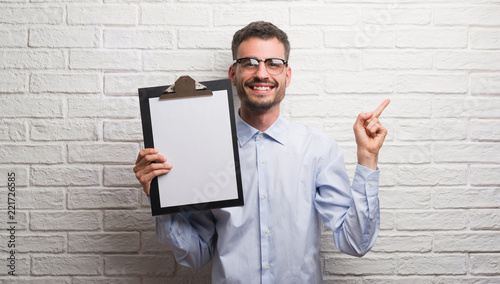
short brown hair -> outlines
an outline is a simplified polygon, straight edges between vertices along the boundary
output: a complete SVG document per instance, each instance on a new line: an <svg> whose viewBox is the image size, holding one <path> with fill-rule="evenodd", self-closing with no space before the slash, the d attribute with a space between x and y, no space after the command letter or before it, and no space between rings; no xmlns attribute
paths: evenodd
<svg viewBox="0 0 500 284"><path fill-rule="evenodd" d="M232 51L233 59L236 59L238 49L241 43L245 40L250 38L255 37L266 40L269 39L276 38L284 45L285 51L285 60L289 60L288 59L290 52L290 44L286 33L271 23L262 21L257 21L249 24L245 27L239 30L234 34L232 42Z"/></svg>

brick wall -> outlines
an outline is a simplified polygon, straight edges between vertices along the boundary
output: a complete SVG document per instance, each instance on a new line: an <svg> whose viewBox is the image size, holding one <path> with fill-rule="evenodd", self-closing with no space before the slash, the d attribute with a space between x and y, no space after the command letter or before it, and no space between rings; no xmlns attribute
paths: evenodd
<svg viewBox="0 0 500 284"><path fill-rule="evenodd" d="M203 0L137 1L96 0L90 1L0 0L0 205L3 209L0 218L0 283L209 283L210 267L195 272L176 264L171 253L162 248L156 240L148 201L142 193L132 171L137 152L143 147L137 88L171 83L180 75L188 74L200 81L225 78L231 59L229 47L232 34L250 21L264 19L274 22L288 32L292 45L291 63L293 79L283 106L283 113L292 119L321 129L339 141L345 150L348 170L352 175L356 161L354 139L351 128L358 112L374 110L385 97L393 100L383 115L383 122L390 132L380 157L382 218L380 235L373 250L360 260L336 252L330 232L323 232L323 252L325 283L499 283L500 279L500 6L499 0L358 1L336 0L306 1L209 1ZM8 209L8 173L15 173L15 217ZM15 278L7 274L12 255L15 259Z"/></svg>

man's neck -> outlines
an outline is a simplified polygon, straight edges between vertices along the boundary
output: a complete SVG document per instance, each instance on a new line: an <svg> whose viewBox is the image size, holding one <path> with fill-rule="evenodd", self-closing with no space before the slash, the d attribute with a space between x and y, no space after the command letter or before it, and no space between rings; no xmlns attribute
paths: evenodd
<svg viewBox="0 0 500 284"><path fill-rule="evenodd" d="M248 124L260 131L265 131L278 119L280 112L279 104L268 111L261 112L257 112L249 109L242 106L239 111L240 117Z"/></svg>

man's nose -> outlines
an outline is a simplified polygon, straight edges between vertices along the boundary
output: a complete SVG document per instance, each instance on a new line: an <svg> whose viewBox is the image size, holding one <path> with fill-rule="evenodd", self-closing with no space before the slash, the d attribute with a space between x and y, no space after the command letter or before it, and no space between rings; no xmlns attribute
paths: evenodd
<svg viewBox="0 0 500 284"><path fill-rule="evenodd" d="M268 78L269 76L268 72L267 71L265 66L265 62L261 61L260 63L259 61L259 66L255 74L256 77L261 78Z"/></svg>

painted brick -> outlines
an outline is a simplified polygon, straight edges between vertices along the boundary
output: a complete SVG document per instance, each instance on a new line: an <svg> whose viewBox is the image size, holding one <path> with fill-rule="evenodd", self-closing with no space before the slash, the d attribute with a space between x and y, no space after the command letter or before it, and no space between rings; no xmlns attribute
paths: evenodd
<svg viewBox="0 0 500 284"><path fill-rule="evenodd" d="M500 229L500 210L496 209L488 210L484 210L481 209L477 210L470 210L470 228L473 230L496 230Z"/></svg>
<svg viewBox="0 0 500 284"><path fill-rule="evenodd" d="M61 24L63 21L64 7L52 6L36 6L28 7L30 6L18 7L3 7L0 10L0 23L17 24L49 24L53 25L57 24Z"/></svg>
<svg viewBox="0 0 500 284"><path fill-rule="evenodd" d="M396 47L411 48L463 48L467 47L468 41L468 28L433 28L431 29L427 28L425 29L402 29L397 31L396 36Z"/></svg>
<svg viewBox="0 0 500 284"><path fill-rule="evenodd" d="M381 74L369 72L349 73L344 72L339 74L333 74L326 79L325 90L329 93L393 93L393 76L390 74Z"/></svg>
<svg viewBox="0 0 500 284"><path fill-rule="evenodd" d="M500 141L500 120L486 119L471 119L470 131L470 135L472 140L483 141Z"/></svg>
<svg viewBox="0 0 500 284"><path fill-rule="evenodd" d="M445 140L465 140L467 136L468 120L464 119L420 119L416 121L413 119L400 119L396 122L395 131L398 140L407 141Z"/></svg>
<svg viewBox="0 0 500 284"><path fill-rule="evenodd" d="M118 252L123 253L131 253L139 251L140 241L140 237L138 232L132 232L128 233L68 233L68 251L72 253L84 253L88 252L97 253L114 253Z"/></svg>
<svg viewBox="0 0 500 284"><path fill-rule="evenodd" d="M362 10L363 21L372 24L376 28L377 26L394 25L425 25L431 22L432 9L414 8L410 9L398 6L397 2L390 2L391 4L382 9L378 8L366 8Z"/></svg>
<svg viewBox="0 0 500 284"><path fill-rule="evenodd" d="M66 245L67 243L65 235L42 235L38 235L34 236L30 235L22 235L22 244L16 246L17 251L20 253L61 253L66 251Z"/></svg>
<svg viewBox="0 0 500 284"><path fill-rule="evenodd" d="M392 235L380 234L378 237L375 245L372 249L373 252L382 252L386 253L403 252L413 252L422 253L431 251L432 245L433 237L429 235L404 235L400 234L396 235Z"/></svg>
<svg viewBox="0 0 500 284"><path fill-rule="evenodd" d="M364 51L362 55L362 66L366 69L431 69L433 66L433 60L431 55L430 57L428 52L416 51L392 51Z"/></svg>
<svg viewBox="0 0 500 284"><path fill-rule="evenodd" d="M69 167L67 165L63 166L37 166L32 168L30 180L31 180L31 184L41 186L84 186L99 185L100 179L100 168L97 166L73 166Z"/></svg>
<svg viewBox="0 0 500 284"><path fill-rule="evenodd" d="M471 254L470 258L471 266L471 274L476 275L497 275L500 271L499 272L500 262L500 258L495 254ZM496 281L493 278L492 281Z"/></svg>
<svg viewBox="0 0 500 284"><path fill-rule="evenodd" d="M115 211L106 211L104 218L104 229L110 231L125 231L148 230L154 230L154 219L151 214L151 211L130 211L119 210Z"/></svg>
<svg viewBox="0 0 500 284"><path fill-rule="evenodd" d="M70 60L69 67L72 69L92 69L115 70L139 70L141 66L141 57L138 51L105 50L104 50L75 50L70 52Z"/></svg>
<svg viewBox="0 0 500 284"><path fill-rule="evenodd" d="M91 231L100 229L102 226L102 216L100 212L96 211L38 211L40 212L32 211L30 213L30 229L33 231Z"/></svg>
<svg viewBox="0 0 500 284"><path fill-rule="evenodd" d="M12 69L63 69L65 66L65 59L63 51L52 50L34 51L26 49L21 49L17 50L8 50L3 52L4 59L1 66L5 68Z"/></svg>
<svg viewBox="0 0 500 284"><path fill-rule="evenodd" d="M53 98L32 98L16 96L17 97L0 97L0 117L5 118L16 118L27 117L38 118L61 117L63 116L63 102L61 99Z"/></svg>
<svg viewBox="0 0 500 284"><path fill-rule="evenodd" d="M99 256L77 255L57 255L55 256L36 256L32 258L32 273L35 275L63 275L67 276L76 275L100 275L102 272L103 261Z"/></svg>
<svg viewBox="0 0 500 284"><path fill-rule="evenodd" d="M120 95L129 94L138 95L138 89L141 88L156 86L162 86L169 85L177 79L173 74L154 74L148 73L147 75L142 73L131 73L133 74L125 73L115 73L111 74L105 74L104 79L104 86L105 84L104 92L109 95L113 95L115 94Z"/></svg>
<svg viewBox="0 0 500 284"><path fill-rule="evenodd" d="M470 77L471 93L475 95L491 95L500 94L500 75L497 73L472 73Z"/></svg>
<svg viewBox="0 0 500 284"><path fill-rule="evenodd" d="M455 275L466 274L467 270L467 260L465 255L413 255L411 256L403 256L397 260L397 270L398 274L407 275Z"/></svg>
<svg viewBox="0 0 500 284"><path fill-rule="evenodd" d="M437 211L416 211L406 212L404 211L396 212L396 221L398 230L458 230L465 229L467 225L467 215L465 211L461 210L452 210L454 211L446 210L447 211L441 210Z"/></svg>
<svg viewBox="0 0 500 284"><path fill-rule="evenodd" d="M340 52L335 50L333 51L308 51L306 52L301 50L294 52L289 56L295 70L302 71L315 71L315 72L339 70L348 71L356 71L360 70L360 54L359 50L351 49L342 49Z"/></svg>
<svg viewBox="0 0 500 284"><path fill-rule="evenodd" d="M24 256L23 257L21 253L16 256L15 267L15 277L9 276L11 275L7 276L10 278L7 282L3 282L9 284L14 282L12 280L17 278L18 277L26 276L30 274L30 269L31 261L30 257ZM7 265L4 265L0 267L0 273L3 275L7 275L8 271L12 271L11 270ZM18 282L21 283L27 283L25 282ZM4 263L7 263L7 259L6 262Z"/></svg>
<svg viewBox="0 0 500 284"><path fill-rule="evenodd" d="M193 52L185 53L187 52L154 51L143 52L143 69L149 71L196 71L211 70L214 66L214 58L212 54L205 52Z"/></svg>
<svg viewBox="0 0 500 284"><path fill-rule="evenodd" d="M91 48L99 46L101 41L100 39L101 33L100 29L93 27L36 27L30 29L29 36L29 47L40 47L57 48L64 47L69 48L80 47L84 48L86 47Z"/></svg>
<svg viewBox="0 0 500 284"><path fill-rule="evenodd" d="M128 120L116 121L104 121L104 131L103 135L105 141L143 141L142 125L141 121L133 120Z"/></svg>
<svg viewBox="0 0 500 284"><path fill-rule="evenodd" d="M71 283L69 279L61 278L62 277L57 278L49 277L42 277L26 278L21 276L17 276L19 277L8 279L0 279L0 283L3 284L69 284ZM27 261L28 271L30 264L30 259L25 259L26 263Z"/></svg>
<svg viewBox="0 0 500 284"><path fill-rule="evenodd" d="M21 209L26 210L51 210L64 209L66 201L65 195L63 189L59 188L58 189L52 188L48 189L42 188L36 188L31 187L20 190L16 194L18 197L16 201Z"/></svg>
<svg viewBox="0 0 500 284"><path fill-rule="evenodd" d="M500 107L500 100L495 98L464 97L459 99L455 98L437 98L432 100L432 112L435 117L444 117L453 118L459 117L490 118L500 118L500 112L497 111Z"/></svg>
<svg viewBox="0 0 500 284"><path fill-rule="evenodd" d="M496 251L500 245L500 232L473 232L469 233L465 232L466 233L437 233L434 237L434 251L439 252L481 252Z"/></svg>
<svg viewBox="0 0 500 284"><path fill-rule="evenodd" d="M323 39L323 32L320 30L312 30L308 28L304 29L287 29L287 33L290 44L293 49L309 49L322 48L324 40ZM226 42L229 44L232 41L230 40Z"/></svg>
<svg viewBox="0 0 500 284"><path fill-rule="evenodd" d="M102 89L101 77L97 74L91 73L74 73L68 74L60 73L56 74L50 73L36 73L31 76L30 86L33 92L38 93L46 92L51 93L99 93Z"/></svg>
<svg viewBox="0 0 500 284"><path fill-rule="evenodd" d="M500 12L500 7L496 6L489 6L485 5L483 6L470 6L456 7L438 8L434 9L433 14L433 21L435 25L470 25L491 26L500 25L500 19L498 16Z"/></svg>
<svg viewBox="0 0 500 284"><path fill-rule="evenodd" d="M136 277L131 277L107 276L105 277L91 277L93 278L84 277L78 278L80 277L75 277L71 280L73 280L72 284L141 284L142 282L140 278Z"/></svg>
<svg viewBox="0 0 500 284"><path fill-rule="evenodd" d="M434 144L434 161L439 162L496 162L500 160L500 145L492 143L463 143L459 144L453 143L454 144L449 143L445 144ZM460 153L460 155L453 155L453 153Z"/></svg>
<svg viewBox="0 0 500 284"><path fill-rule="evenodd" d="M99 124L95 121L73 120L63 119L65 120L40 120L36 121L31 125L30 136L31 140L50 141L77 140L88 140L93 141L97 140L99 136L97 128Z"/></svg>
<svg viewBox="0 0 500 284"><path fill-rule="evenodd" d="M397 184L402 185L423 185L427 186L436 185L466 185L467 169L466 165L416 165L414 166L400 166L397 175Z"/></svg>
<svg viewBox="0 0 500 284"><path fill-rule="evenodd" d="M104 186L132 186L137 187L141 185L136 178L132 166L104 166Z"/></svg>
<svg viewBox="0 0 500 284"><path fill-rule="evenodd" d="M232 38L232 34L226 31L210 30L180 30L178 35L179 39L178 46L180 48L205 49L215 48L220 49L225 49L230 47L231 42Z"/></svg>
<svg viewBox="0 0 500 284"><path fill-rule="evenodd" d="M128 49L132 48L137 49L172 49L173 47L174 37L172 32L163 28L159 29L148 28L148 29L140 28L142 29L131 29L113 28L104 30L104 48L119 48Z"/></svg>
<svg viewBox="0 0 500 284"><path fill-rule="evenodd" d="M5 93L22 93L28 90L27 85L28 77L26 74L9 72L0 72L0 75L2 79L0 82L0 92Z"/></svg>
<svg viewBox="0 0 500 284"><path fill-rule="evenodd" d="M425 163L429 163L431 160L431 149L430 145L384 145L384 162L387 163L410 164L419 163L417 164Z"/></svg>
<svg viewBox="0 0 500 284"><path fill-rule="evenodd" d="M63 147L58 145L21 145L3 145L0 148L0 161L7 164L23 164L27 163L36 164L40 163L47 164L55 164L64 162Z"/></svg>
<svg viewBox="0 0 500 284"><path fill-rule="evenodd" d="M325 31L325 47L341 47L364 48L390 48L394 46L394 30L386 28L381 28L371 31L365 26L366 30L356 25L354 28L348 28L331 30Z"/></svg>
<svg viewBox="0 0 500 284"><path fill-rule="evenodd" d="M435 59L435 65L436 69L467 70L500 70L500 64L496 63L500 61L500 55L498 52L488 51L440 51L436 52Z"/></svg>
<svg viewBox="0 0 500 284"><path fill-rule="evenodd" d="M333 6L326 5L322 6L301 6L291 7L290 12L290 23L295 26L314 25L353 25L357 23L361 20L361 14L359 10L348 6Z"/></svg>
<svg viewBox="0 0 500 284"><path fill-rule="evenodd" d="M194 5L188 4L178 4L174 5L170 4L145 4L141 6L141 16L140 24L145 25L164 25L168 27L181 25L190 26L208 26L211 21L209 13L206 12L210 10L209 6L198 4Z"/></svg>
<svg viewBox="0 0 500 284"><path fill-rule="evenodd" d="M27 134L27 126L25 122L23 121L3 121L0 125L0 140L5 141L26 141L28 135Z"/></svg>
<svg viewBox="0 0 500 284"><path fill-rule="evenodd" d="M363 275L367 274L371 275L384 274L393 274L395 270L395 260L392 258L387 258L366 256L362 258L348 258L344 257L330 258L326 258L324 261L324 273L328 274L341 275Z"/></svg>
<svg viewBox="0 0 500 284"><path fill-rule="evenodd" d="M11 27L9 28L0 28L0 38L2 38L2 41L0 43L0 47L27 47L28 31L26 28L17 28Z"/></svg>
<svg viewBox="0 0 500 284"><path fill-rule="evenodd" d="M102 209L125 208L133 209L138 207L138 193L143 192L137 189L117 188L70 188L67 193L68 197L67 205L69 209Z"/></svg>
<svg viewBox="0 0 500 284"><path fill-rule="evenodd" d="M98 117L115 118L135 118L138 116L139 108L139 104L136 98L116 98L108 99L110 98L82 99L75 98L75 99L68 99L68 116L74 118L94 118Z"/></svg>
<svg viewBox="0 0 500 284"><path fill-rule="evenodd" d="M395 89L397 93L467 93L469 88L468 79L468 74L462 73L458 73L456 74L428 74L430 75L412 74L398 75L395 79Z"/></svg>
<svg viewBox="0 0 500 284"><path fill-rule="evenodd" d="M381 209L381 218L380 229L383 230L390 230L394 229L395 225L395 217L393 212L388 210L385 210Z"/></svg>
<svg viewBox="0 0 500 284"><path fill-rule="evenodd" d="M484 165L472 165L470 171L471 171L470 176L470 181L471 185L478 186L486 186L490 185L496 186L500 185L500 177L498 174L500 170L500 165L492 166Z"/></svg>
<svg viewBox="0 0 500 284"><path fill-rule="evenodd" d="M12 175L13 172L15 176L15 183L17 187L24 187L28 185L29 183L29 166L23 166L3 165L1 166L0 167L0 176L3 177L8 176L9 172ZM1 199L1 194L0 197Z"/></svg>
<svg viewBox="0 0 500 284"><path fill-rule="evenodd" d="M349 98L350 104L344 103L342 102L341 98L326 98L322 97L321 99L319 98L312 100L309 98L300 98L294 99L289 101L291 108L291 114L298 117L302 116L306 116L308 117L312 116L321 117L327 116L342 117L353 117L354 120L359 110L360 100L350 99ZM347 98L343 100L347 102Z"/></svg>
<svg viewBox="0 0 500 284"><path fill-rule="evenodd" d="M214 26L238 26L230 32L232 34L245 25L251 22L264 19L280 26L287 24L290 20L289 13L290 8L287 3L278 4L274 3L266 3L266 9L259 9L259 13L252 12L252 9L256 9L254 4L240 3L237 5L230 6L226 5L214 6L213 17Z"/></svg>
<svg viewBox="0 0 500 284"><path fill-rule="evenodd" d="M383 208L390 209L388 208L401 209L418 209L431 208L431 193L429 190L419 189L410 189L399 188L395 189L381 189L379 192L379 198ZM382 172L386 173L385 168Z"/></svg>
<svg viewBox="0 0 500 284"><path fill-rule="evenodd" d="M107 275L171 275L175 270L175 262L174 258L170 256L150 255L120 255L118 256L105 256L105 266L104 270Z"/></svg>
<svg viewBox="0 0 500 284"><path fill-rule="evenodd" d="M497 207L500 200L500 188L434 188L432 196L433 204L435 208L480 208Z"/></svg>
<svg viewBox="0 0 500 284"><path fill-rule="evenodd" d="M67 10L67 20L70 25L101 25L99 24L107 25L136 25L138 22L138 16L139 14L137 6L129 5L90 5L86 6L72 5L68 5Z"/></svg>
<svg viewBox="0 0 500 284"><path fill-rule="evenodd" d="M475 28L471 28L470 33L470 44L472 49L500 49L500 29L496 28L497 29Z"/></svg>
<svg viewBox="0 0 500 284"><path fill-rule="evenodd" d="M136 158L139 151L138 144L98 143L96 144L72 144L68 145L68 161L71 163L89 162L90 163L135 163Z"/></svg>
<svg viewBox="0 0 500 284"><path fill-rule="evenodd" d="M156 253L164 255L169 254L173 253L172 252L159 242L155 232L148 231L144 231L141 235L141 252L144 253Z"/></svg>

